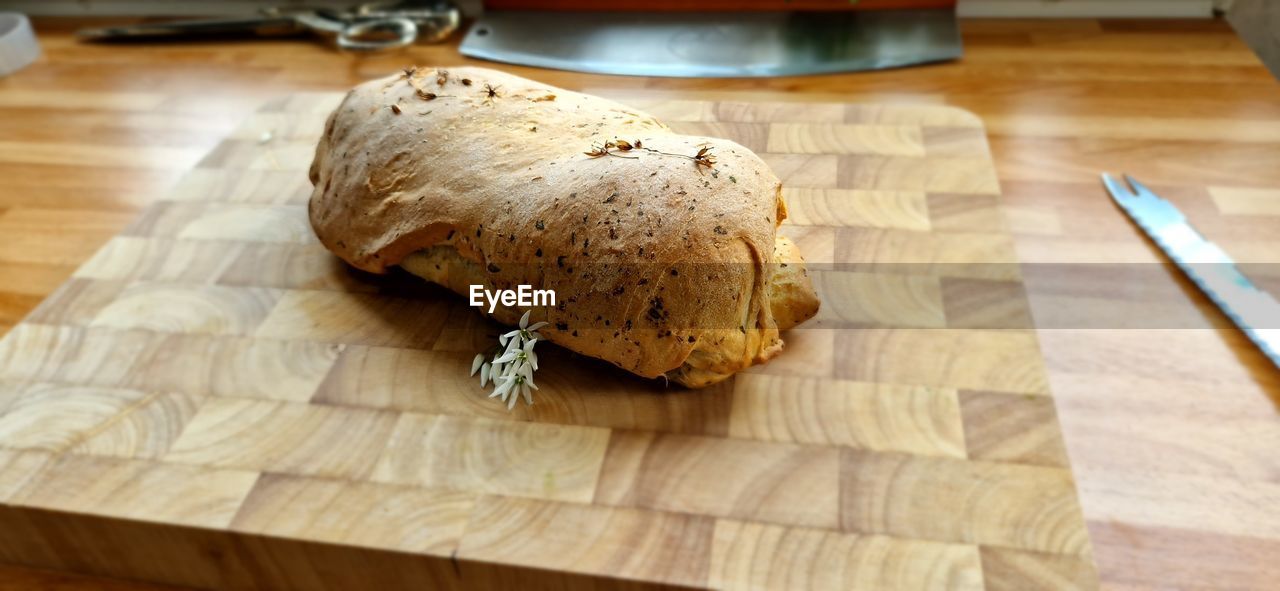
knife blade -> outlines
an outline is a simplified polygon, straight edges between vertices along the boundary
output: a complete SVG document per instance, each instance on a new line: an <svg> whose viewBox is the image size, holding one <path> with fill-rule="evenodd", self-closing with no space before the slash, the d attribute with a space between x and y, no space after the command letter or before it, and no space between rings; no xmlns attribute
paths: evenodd
<svg viewBox="0 0 1280 591"><path fill-rule="evenodd" d="M1179 209L1133 178L1125 175L1126 184L1103 172L1102 181L1115 202L1160 248L1228 317L1276 366L1280 368L1280 301L1258 288L1241 272L1228 254L1193 228Z"/></svg>

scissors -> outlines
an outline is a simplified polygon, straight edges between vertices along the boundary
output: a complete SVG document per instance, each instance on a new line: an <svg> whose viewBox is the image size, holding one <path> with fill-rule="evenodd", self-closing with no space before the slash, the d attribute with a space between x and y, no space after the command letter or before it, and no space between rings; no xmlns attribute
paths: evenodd
<svg viewBox="0 0 1280 591"><path fill-rule="evenodd" d="M342 50L361 52L383 51L405 47L417 41L436 42L443 40L458 28L460 21L459 9L447 0L410 0L404 1L363 3L347 10L293 7L264 9L257 17L184 21L79 30L76 36L89 41L112 41L169 38L248 35L265 36L292 36L304 33L315 33L330 39Z"/></svg>

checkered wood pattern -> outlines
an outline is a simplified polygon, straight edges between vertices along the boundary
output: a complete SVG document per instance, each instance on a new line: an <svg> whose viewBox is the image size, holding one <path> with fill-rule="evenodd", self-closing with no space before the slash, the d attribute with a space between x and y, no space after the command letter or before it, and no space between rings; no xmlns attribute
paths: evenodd
<svg viewBox="0 0 1280 591"><path fill-rule="evenodd" d="M319 246L306 221L307 169L324 117L340 97L319 93L282 98L254 116L0 342L0 533L0 560L209 587L341 588L351 583L448 587L589 586L602 577L635 584L723 588L1010 589L1096 587L1091 551L1003 213L981 121L960 110L931 106L634 101L680 131L729 137L760 153L783 181L792 217L784 227L808 259L824 306L818 318L788 334L783 355L704 391L670 390L550 346L544 353L536 404L508 413L467 375L471 359L499 330L454 295L403 276L375 277L350 270Z"/></svg>

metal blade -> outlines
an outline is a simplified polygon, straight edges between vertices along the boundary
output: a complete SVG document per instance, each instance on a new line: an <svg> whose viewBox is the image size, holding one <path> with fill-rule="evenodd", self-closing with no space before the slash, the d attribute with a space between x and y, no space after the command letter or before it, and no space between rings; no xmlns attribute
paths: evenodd
<svg viewBox="0 0 1280 591"><path fill-rule="evenodd" d="M1132 187L1135 194L1144 197L1154 197L1158 198L1158 196L1147 187L1134 178L1125 173L1124 177L1127 183Z"/></svg>
<svg viewBox="0 0 1280 591"><path fill-rule="evenodd" d="M1115 179L1108 173L1102 173L1101 177L1104 184L1113 198L1132 197L1134 196L1127 185L1120 182Z"/></svg>
<svg viewBox="0 0 1280 591"><path fill-rule="evenodd" d="M1150 233L1163 227L1178 224L1185 224L1185 217L1173 204L1161 198L1139 183L1134 186L1135 191L1131 191L1128 184L1118 181L1104 172L1103 181L1113 198L1136 222ZM1125 177L1131 184L1137 182Z"/></svg>
<svg viewBox="0 0 1280 591"><path fill-rule="evenodd" d="M1204 237L1187 223L1185 216L1173 204L1157 195L1144 185L1130 177L1125 177L1133 191L1104 172L1101 179L1114 200L1161 249L1263 352L1276 366L1280 368L1280 301L1258 288L1240 271L1227 253Z"/></svg>
<svg viewBox="0 0 1280 591"><path fill-rule="evenodd" d="M608 74L679 77L763 77L840 72L897 67L959 58L962 50L954 10L887 10L808 13L799 12L647 13L603 12L535 12L487 11L469 31L460 48L462 55L495 61L548 68Z"/></svg>

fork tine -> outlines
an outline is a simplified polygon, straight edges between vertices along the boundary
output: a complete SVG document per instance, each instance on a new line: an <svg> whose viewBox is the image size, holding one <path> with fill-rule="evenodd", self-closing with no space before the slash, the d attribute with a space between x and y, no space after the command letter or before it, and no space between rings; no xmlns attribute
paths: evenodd
<svg viewBox="0 0 1280 591"><path fill-rule="evenodd" d="M1118 181L1108 173L1103 173L1101 176L1104 184L1113 197L1117 199L1124 198L1131 198L1136 196L1125 183Z"/></svg>
<svg viewBox="0 0 1280 591"><path fill-rule="evenodd" d="M1127 182L1131 185L1138 196L1145 197L1158 197L1150 189L1132 177L1126 174L1124 177Z"/></svg>

